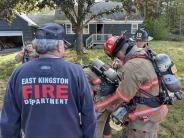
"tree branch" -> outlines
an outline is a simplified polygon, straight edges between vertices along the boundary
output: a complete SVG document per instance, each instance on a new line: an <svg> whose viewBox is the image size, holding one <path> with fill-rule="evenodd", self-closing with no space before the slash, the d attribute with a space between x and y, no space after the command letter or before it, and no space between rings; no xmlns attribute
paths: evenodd
<svg viewBox="0 0 184 138"><path fill-rule="evenodd" d="M108 15L118 12L124 12L123 6L119 7L121 6L116 6L116 7L110 10L106 10L102 11L97 14L92 15L87 21L86 20L84 24L89 24L87 23L91 21L91 20L104 15Z"/></svg>
<svg viewBox="0 0 184 138"><path fill-rule="evenodd" d="M78 16L77 20L79 27L83 22L83 21L85 18L86 17L82 15L84 15L85 5L85 0L78 0Z"/></svg>
<svg viewBox="0 0 184 138"><path fill-rule="evenodd" d="M67 20L70 20L73 25L76 25L77 23L77 14L75 10L75 2L72 0L68 1L58 1L58 3L56 3L60 8L61 6L61 10L64 12L65 16L69 19ZM74 12L71 12L72 11Z"/></svg>

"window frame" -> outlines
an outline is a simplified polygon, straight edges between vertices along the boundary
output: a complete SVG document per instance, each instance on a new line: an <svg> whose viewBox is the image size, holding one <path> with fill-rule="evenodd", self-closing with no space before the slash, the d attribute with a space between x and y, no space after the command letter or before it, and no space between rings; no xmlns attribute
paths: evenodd
<svg viewBox="0 0 184 138"><path fill-rule="evenodd" d="M69 23L65 24L66 35L67 34L76 34L73 32L72 25L71 23L70 23ZM69 28L70 32L68 32L67 24L68 25L71 27Z"/></svg>
<svg viewBox="0 0 184 138"><path fill-rule="evenodd" d="M73 27L71 23L67 23L65 24L65 28L66 32L65 30L66 34L75 34L73 31ZM89 34L89 24L85 25L87 26L87 32L84 31L84 27L83 30L83 34ZM67 27L69 24L70 28L68 29ZM67 31L70 30L70 32Z"/></svg>
<svg viewBox="0 0 184 138"><path fill-rule="evenodd" d="M84 27L83 30L83 34L89 34L89 24L85 25L87 26L87 32L84 32Z"/></svg>
<svg viewBox="0 0 184 138"><path fill-rule="evenodd" d="M138 29L139 25L138 23L132 23L131 26L131 34L135 34L135 33ZM136 25L136 28L133 28L134 25ZM134 31L135 29L135 32Z"/></svg>

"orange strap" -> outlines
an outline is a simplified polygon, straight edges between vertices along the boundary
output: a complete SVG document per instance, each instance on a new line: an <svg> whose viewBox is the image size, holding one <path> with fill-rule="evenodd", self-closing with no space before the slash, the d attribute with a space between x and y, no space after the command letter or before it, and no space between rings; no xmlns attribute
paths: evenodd
<svg viewBox="0 0 184 138"><path fill-rule="evenodd" d="M119 98L118 97L115 93L114 95L101 102L96 103L95 106L95 110L99 110L98 109L106 107L108 105Z"/></svg>

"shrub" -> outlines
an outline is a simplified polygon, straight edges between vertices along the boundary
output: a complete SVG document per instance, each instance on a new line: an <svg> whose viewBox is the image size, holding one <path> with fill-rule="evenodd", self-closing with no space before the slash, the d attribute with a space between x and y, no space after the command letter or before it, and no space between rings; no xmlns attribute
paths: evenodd
<svg viewBox="0 0 184 138"><path fill-rule="evenodd" d="M161 17L159 18L154 20L152 19L153 20L150 19L144 22L144 26L146 27L149 32L149 33L154 39L155 40L167 40L169 35L169 27L167 26L167 22L165 17Z"/></svg>

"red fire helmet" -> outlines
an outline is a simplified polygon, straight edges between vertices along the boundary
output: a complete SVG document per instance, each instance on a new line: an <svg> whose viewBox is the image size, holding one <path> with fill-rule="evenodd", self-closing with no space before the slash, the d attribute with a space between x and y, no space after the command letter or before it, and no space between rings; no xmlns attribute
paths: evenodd
<svg viewBox="0 0 184 138"><path fill-rule="evenodd" d="M108 38L104 44L104 51L109 57L113 57L115 52L118 52L116 51L121 49L117 49L119 45L120 40L122 43L122 39L124 41L126 39L125 35L120 35L122 36L112 36Z"/></svg>
<svg viewBox="0 0 184 138"><path fill-rule="evenodd" d="M108 38L104 44L104 50L107 55L111 57L113 53L114 48L115 50L117 39L118 41L119 36L112 36Z"/></svg>

